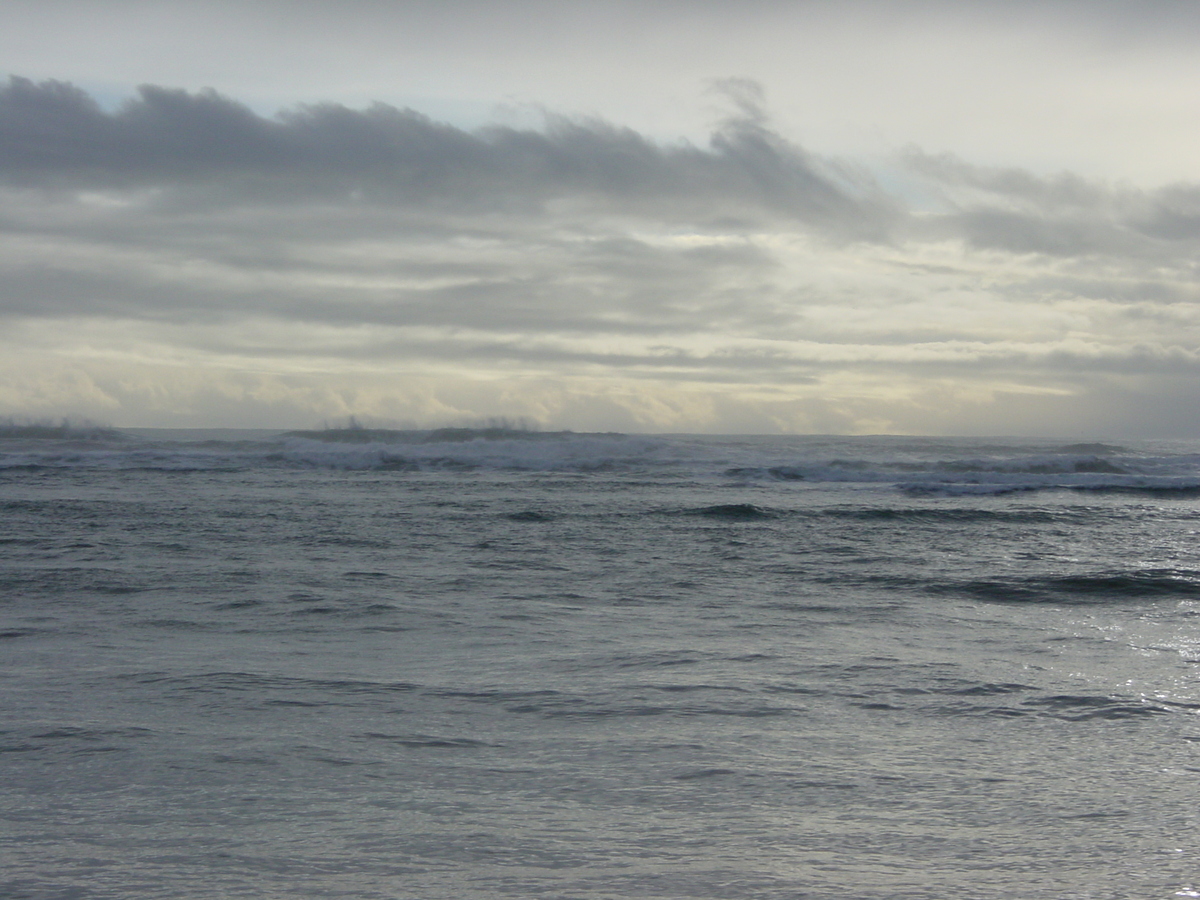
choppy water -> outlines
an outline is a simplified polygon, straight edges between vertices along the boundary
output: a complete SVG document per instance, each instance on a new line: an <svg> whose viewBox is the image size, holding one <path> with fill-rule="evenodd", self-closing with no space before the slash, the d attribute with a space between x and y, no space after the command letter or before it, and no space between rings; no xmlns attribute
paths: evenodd
<svg viewBox="0 0 1200 900"><path fill-rule="evenodd" d="M706 438L455 432L297 437L45 435L0 440L0 897L28 900L112 898L728 898L1157 899L1200 895L1197 807L1200 764L1200 446L865 438Z"/></svg>

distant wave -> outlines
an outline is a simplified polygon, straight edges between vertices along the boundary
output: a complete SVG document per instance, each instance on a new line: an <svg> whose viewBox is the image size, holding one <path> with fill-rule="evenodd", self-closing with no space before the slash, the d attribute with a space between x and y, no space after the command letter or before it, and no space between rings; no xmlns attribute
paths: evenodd
<svg viewBox="0 0 1200 900"><path fill-rule="evenodd" d="M0 419L0 442L9 441L51 441L122 442L127 440L127 436L113 428L88 422L74 422L64 419L54 423L44 421L30 422L22 422L11 419Z"/></svg>
<svg viewBox="0 0 1200 900"><path fill-rule="evenodd" d="M417 471L525 470L542 471L607 471L642 469L664 445L660 439L609 433L538 432L506 429L455 429L410 432L374 431L330 433L293 433L285 435L280 458L293 464L335 468L372 468Z"/></svg>
<svg viewBox="0 0 1200 900"><path fill-rule="evenodd" d="M284 437L312 440L328 443L377 444L410 444L455 443L484 440L559 440L575 434L569 431L543 432L531 428L496 425L481 427L449 427L430 430L370 428L353 424L347 427L284 432Z"/></svg>
<svg viewBox="0 0 1200 900"><path fill-rule="evenodd" d="M180 472L293 468L390 471L399 474L437 473L538 472L675 480L686 479L786 493L842 484L895 489L913 497L946 498L1055 490L1101 493L1138 493L1163 499L1200 497L1200 451L1200 445L1174 444L1168 449L1133 449L1105 444L1040 445L1014 441L1010 447L988 442L785 436L758 437L549 432L499 426L413 430L356 427L280 433L254 433L242 438L224 431L219 437L172 433L169 438L81 425L0 423L0 470L138 469Z"/></svg>

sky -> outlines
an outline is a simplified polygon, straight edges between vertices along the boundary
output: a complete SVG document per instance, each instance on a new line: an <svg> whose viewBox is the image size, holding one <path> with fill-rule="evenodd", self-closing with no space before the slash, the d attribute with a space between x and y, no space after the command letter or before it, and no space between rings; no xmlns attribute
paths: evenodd
<svg viewBox="0 0 1200 900"><path fill-rule="evenodd" d="M478 2L78 2L6 0L0 7L0 335L0 416L20 421L68 418L118 426L301 428L347 421L420 428L503 419L574 431L1200 437L1200 3L1047 0L836 2L613 0Z"/></svg>

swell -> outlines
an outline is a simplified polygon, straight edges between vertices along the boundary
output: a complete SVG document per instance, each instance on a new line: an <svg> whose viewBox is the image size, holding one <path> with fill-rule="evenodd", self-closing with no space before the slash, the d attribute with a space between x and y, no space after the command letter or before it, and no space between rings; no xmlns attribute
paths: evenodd
<svg viewBox="0 0 1200 900"><path fill-rule="evenodd" d="M932 593L957 595L987 602L1082 604L1141 602L1169 599L1200 599L1200 573L1192 570L1170 569L1142 569L1125 571L1039 575L1032 576L976 579L931 584L928 589Z"/></svg>

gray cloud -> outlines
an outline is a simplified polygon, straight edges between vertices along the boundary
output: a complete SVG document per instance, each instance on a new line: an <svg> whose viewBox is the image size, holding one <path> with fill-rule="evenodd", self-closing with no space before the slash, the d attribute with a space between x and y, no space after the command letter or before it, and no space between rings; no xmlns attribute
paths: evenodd
<svg viewBox="0 0 1200 900"><path fill-rule="evenodd" d="M929 155L911 147L904 155L905 164L940 188L942 201L952 209L934 220L947 233L957 232L976 247L1067 257L1099 254L1150 258L1178 254L1181 244L1194 243L1200 236L1200 186L1179 183L1150 190L1090 181L1068 172L1044 177L1016 168L1003 169L974 166L949 154Z"/></svg>
<svg viewBox="0 0 1200 900"><path fill-rule="evenodd" d="M559 198L576 198L632 211L652 206L657 213L707 217L768 214L814 225L847 237L880 239L899 212L863 174L832 167L780 138L767 127L765 114L741 85L736 114L714 131L709 147L655 144L633 131L598 122L550 116L543 131L494 126L471 132L436 122L415 111L376 104L362 111L331 104L293 108L268 119L210 90L195 93L147 85L114 112L107 113L83 91L61 82L36 83L14 76L0 92L0 176L12 185L58 187L179 187L218 183L226 189L225 199L253 197L262 200L329 195L400 204L441 202L468 208L539 206Z"/></svg>

